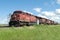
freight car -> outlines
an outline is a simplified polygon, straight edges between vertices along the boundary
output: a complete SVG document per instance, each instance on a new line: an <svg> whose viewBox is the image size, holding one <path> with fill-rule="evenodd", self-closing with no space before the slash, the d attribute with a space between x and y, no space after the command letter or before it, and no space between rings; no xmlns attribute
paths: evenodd
<svg viewBox="0 0 60 40"><path fill-rule="evenodd" d="M11 16L9 23L9 26L15 26L28 25L32 25L36 23L36 17L28 13L20 11L14 11L12 15Z"/></svg>
<svg viewBox="0 0 60 40"><path fill-rule="evenodd" d="M44 18L40 17L37 16L37 19L39 19L39 24L48 24L48 25L59 24L54 22L54 21Z"/></svg>
<svg viewBox="0 0 60 40"><path fill-rule="evenodd" d="M40 17L36 17L39 19L39 24L50 24L50 20L45 18Z"/></svg>

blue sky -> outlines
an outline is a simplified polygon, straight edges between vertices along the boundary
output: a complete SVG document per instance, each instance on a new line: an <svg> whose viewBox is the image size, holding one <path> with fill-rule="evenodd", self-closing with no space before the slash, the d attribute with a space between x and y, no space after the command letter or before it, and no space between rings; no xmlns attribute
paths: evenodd
<svg viewBox="0 0 60 40"><path fill-rule="evenodd" d="M12 12L16 10L20 10L24 11L29 12L34 15L35 15L46 18L53 20L60 23L59 19L60 20L59 16L60 18L60 0L0 0L0 24L3 24L8 23L9 19L9 17L8 19L10 12L12 15Z"/></svg>

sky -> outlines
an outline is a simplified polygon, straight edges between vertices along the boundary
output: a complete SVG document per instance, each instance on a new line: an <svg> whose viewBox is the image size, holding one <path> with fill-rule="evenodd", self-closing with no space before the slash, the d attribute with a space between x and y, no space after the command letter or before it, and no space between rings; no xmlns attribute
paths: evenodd
<svg viewBox="0 0 60 40"><path fill-rule="evenodd" d="M60 0L0 0L0 24L8 24L9 20L10 15L9 17L10 13L11 14L16 10L20 10L31 13L33 15L34 15L45 18L55 21L60 23Z"/></svg>

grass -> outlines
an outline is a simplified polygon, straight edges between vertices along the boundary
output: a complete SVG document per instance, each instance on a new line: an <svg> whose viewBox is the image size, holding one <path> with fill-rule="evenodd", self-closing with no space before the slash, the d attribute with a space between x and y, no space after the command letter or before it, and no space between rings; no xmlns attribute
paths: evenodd
<svg viewBox="0 0 60 40"><path fill-rule="evenodd" d="M35 26L26 27L28 26L20 27L14 27L4 28L0 28L0 40L60 40L60 25L33 25Z"/></svg>

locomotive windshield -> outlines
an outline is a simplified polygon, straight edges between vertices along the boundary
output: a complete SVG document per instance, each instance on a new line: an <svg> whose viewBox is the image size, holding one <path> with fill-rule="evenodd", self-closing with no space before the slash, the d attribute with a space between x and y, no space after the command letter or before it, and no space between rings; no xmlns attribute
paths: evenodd
<svg viewBox="0 0 60 40"><path fill-rule="evenodd" d="M22 13L22 11L14 11L13 13L15 14L16 13Z"/></svg>

